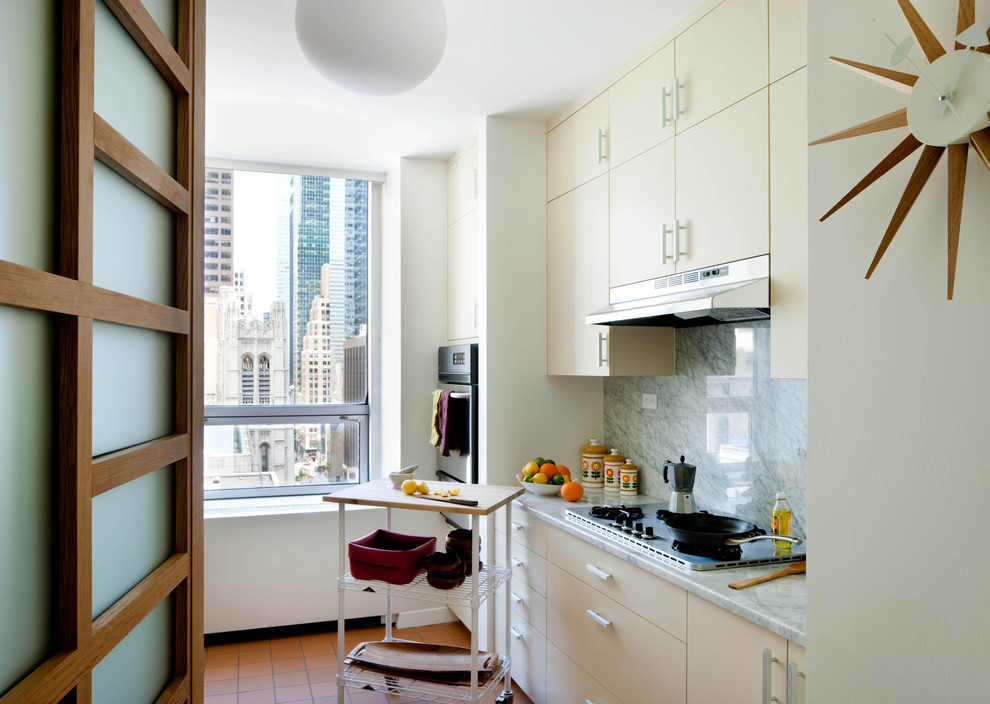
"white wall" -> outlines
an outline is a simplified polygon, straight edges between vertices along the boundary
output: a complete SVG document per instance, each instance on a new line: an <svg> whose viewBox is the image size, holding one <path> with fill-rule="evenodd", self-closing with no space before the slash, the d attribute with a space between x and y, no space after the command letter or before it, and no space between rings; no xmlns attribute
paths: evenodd
<svg viewBox="0 0 990 704"><path fill-rule="evenodd" d="M515 477L525 462L539 454L578 470L580 450L590 437L601 437L603 399L601 378L553 377L546 376L546 137L545 124L490 116L479 136L480 219L481 323L483 407L481 413L481 478L485 483L515 485Z"/></svg>
<svg viewBox="0 0 990 704"><path fill-rule="evenodd" d="M946 170L944 158L870 281L863 278L916 160L913 156L821 225L817 219L880 160L907 132L901 130L810 148L809 383L808 531L812 565L808 573L808 703L986 701L990 687L988 633L990 629L990 562L985 559L990 531L990 469L985 444L990 434L987 305L990 300L990 252L987 223L990 218L990 173L971 150L954 301L946 302ZM906 105L906 96L826 62L829 54L887 67L892 49L883 32L899 40L910 33L895 0L809 0L809 136L813 139ZM913 0L943 45L955 34L956 2ZM981 0L976 11L984 23L990 19L990 3ZM912 57L925 63L917 48Z"/></svg>

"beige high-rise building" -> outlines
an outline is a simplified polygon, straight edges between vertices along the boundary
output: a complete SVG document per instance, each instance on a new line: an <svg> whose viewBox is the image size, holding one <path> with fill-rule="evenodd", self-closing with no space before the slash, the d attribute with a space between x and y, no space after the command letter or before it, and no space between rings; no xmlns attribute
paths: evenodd
<svg viewBox="0 0 990 704"><path fill-rule="evenodd" d="M208 297L217 295L221 286L230 286L234 285L233 270L233 171L224 169L208 168L206 173L204 197L204 294Z"/></svg>

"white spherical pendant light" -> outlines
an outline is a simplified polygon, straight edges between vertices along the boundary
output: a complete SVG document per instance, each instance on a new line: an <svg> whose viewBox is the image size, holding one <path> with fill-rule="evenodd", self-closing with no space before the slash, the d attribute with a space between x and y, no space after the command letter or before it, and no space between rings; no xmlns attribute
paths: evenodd
<svg viewBox="0 0 990 704"><path fill-rule="evenodd" d="M443 0L298 0L295 13L296 34L305 57L323 77L338 86L352 92L370 95L393 95L407 91L425 80L437 66L444 51L447 32L447 22Z"/></svg>

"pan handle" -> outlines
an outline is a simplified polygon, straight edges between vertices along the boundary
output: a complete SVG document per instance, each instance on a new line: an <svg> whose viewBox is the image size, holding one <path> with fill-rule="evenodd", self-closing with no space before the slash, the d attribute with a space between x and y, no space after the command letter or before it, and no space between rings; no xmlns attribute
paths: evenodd
<svg viewBox="0 0 990 704"><path fill-rule="evenodd" d="M795 545L801 545L803 540L789 536L775 535L760 535L746 538L730 538L725 541L725 545L740 545L746 543L765 539L786 541Z"/></svg>

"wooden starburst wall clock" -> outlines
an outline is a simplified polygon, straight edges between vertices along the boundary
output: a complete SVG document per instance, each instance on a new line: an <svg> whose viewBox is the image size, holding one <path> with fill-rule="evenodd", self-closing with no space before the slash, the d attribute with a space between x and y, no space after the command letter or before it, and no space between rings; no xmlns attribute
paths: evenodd
<svg viewBox="0 0 990 704"><path fill-rule="evenodd" d="M947 276L947 298L952 300L959 238L968 153L971 146L989 169L990 163L990 41L986 27L975 23L975 0L959 0L955 44L950 51L943 47L909 0L897 0L914 36L899 42L886 35L894 47L891 59L892 67L907 62L914 70L914 74L830 56L832 61L908 95L906 107L814 141L813 145L889 130L907 127L910 133L822 217L823 221L917 150L923 149L866 274L870 278L944 153L948 151ZM921 67L908 56L916 41L927 61Z"/></svg>

